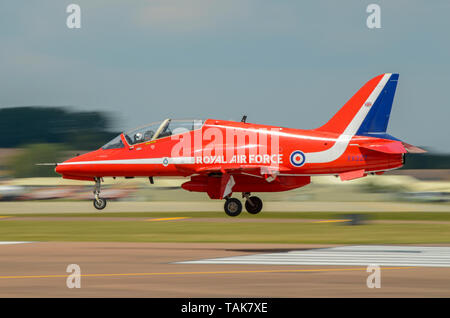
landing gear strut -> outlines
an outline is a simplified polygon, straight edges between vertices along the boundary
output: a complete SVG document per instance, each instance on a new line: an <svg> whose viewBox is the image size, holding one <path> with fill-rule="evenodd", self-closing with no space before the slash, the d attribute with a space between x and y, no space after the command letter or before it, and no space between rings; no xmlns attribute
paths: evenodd
<svg viewBox="0 0 450 318"><path fill-rule="evenodd" d="M95 180L95 187L93 193L94 193L94 197L93 204L96 209L101 210L105 208L107 203L106 199L102 198L99 197L101 189L101 178L96 177Z"/></svg>
<svg viewBox="0 0 450 318"><path fill-rule="evenodd" d="M263 205L262 201L259 197L255 196L250 196L250 193L247 192L242 194L246 199L245 206L246 210L251 214L258 214L262 209Z"/></svg>

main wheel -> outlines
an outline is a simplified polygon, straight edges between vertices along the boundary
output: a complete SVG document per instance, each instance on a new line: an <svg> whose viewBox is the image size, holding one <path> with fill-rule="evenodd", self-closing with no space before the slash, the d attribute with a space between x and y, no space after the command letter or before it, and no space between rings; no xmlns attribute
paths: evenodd
<svg viewBox="0 0 450 318"><path fill-rule="evenodd" d="M225 201L224 208L226 214L233 217L237 216L241 213L242 209L242 204L239 199L234 198L230 198Z"/></svg>
<svg viewBox="0 0 450 318"><path fill-rule="evenodd" d="M106 199L103 198L93 199L93 204L96 209L101 210L105 208L107 203Z"/></svg>
<svg viewBox="0 0 450 318"><path fill-rule="evenodd" d="M245 203L245 207L248 212L252 214L256 214L260 212L262 209L263 205L262 201L259 197L255 196L252 196L248 198Z"/></svg>

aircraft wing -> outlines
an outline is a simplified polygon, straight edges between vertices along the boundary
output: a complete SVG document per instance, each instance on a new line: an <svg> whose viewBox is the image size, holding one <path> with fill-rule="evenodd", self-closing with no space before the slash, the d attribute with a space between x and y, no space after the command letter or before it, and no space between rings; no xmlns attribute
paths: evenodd
<svg viewBox="0 0 450 318"><path fill-rule="evenodd" d="M237 164L235 165L231 165L221 166L223 165L205 166L191 170L191 181L185 183L181 186L191 192L192 186L203 186L207 183L207 191L211 198L219 198L221 199L226 197L232 192L236 182L234 177L241 175L257 178L261 181L269 183L275 181L280 173L280 168L279 166L247 165ZM210 181L214 180L214 182L205 182L206 179L198 180L202 178L210 179ZM216 175L216 177L209 178L213 175ZM187 188L188 184L190 188Z"/></svg>
<svg viewBox="0 0 450 318"><path fill-rule="evenodd" d="M278 166L256 165L249 165L235 164L237 165L232 165L220 166L222 165L204 166L196 169L192 169L189 173L194 174L207 175L216 173L219 174L242 174L251 175L257 177L261 177L266 179L266 181L270 182L276 179L277 175L281 172L282 168Z"/></svg>
<svg viewBox="0 0 450 318"><path fill-rule="evenodd" d="M263 177L269 182L273 181L280 172L280 166L266 166L260 165L262 166L252 165L242 165L238 164L234 166L220 167L203 167L195 171L200 174L208 174L216 172L226 174L243 174L252 175L256 177Z"/></svg>

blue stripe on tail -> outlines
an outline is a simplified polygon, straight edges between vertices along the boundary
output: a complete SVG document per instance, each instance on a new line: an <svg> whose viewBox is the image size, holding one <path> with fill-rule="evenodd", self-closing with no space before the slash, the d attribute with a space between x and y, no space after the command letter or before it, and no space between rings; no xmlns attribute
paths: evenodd
<svg viewBox="0 0 450 318"><path fill-rule="evenodd" d="M375 102L371 107L371 109L362 123L359 129L356 134L357 135L367 136L381 138L399 140L387 134L386 133L396 88L399 76L399 74L392 74L389 80Z"/></svg>

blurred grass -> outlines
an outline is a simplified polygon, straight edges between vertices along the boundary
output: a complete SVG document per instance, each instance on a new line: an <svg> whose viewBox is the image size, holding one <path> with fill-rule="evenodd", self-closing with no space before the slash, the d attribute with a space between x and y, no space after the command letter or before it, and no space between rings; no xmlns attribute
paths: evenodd
<svg viewBox="0 0 450 318"><path fill-rule="evenodd" d="M260 223L212 222L192 221L156 222L128 221L117 222L95 221L41 221L11 220L5 219L0 222L0 240L5 241L86 241L109 242L193 242L212 243L216 242L251 243L303 243L332 244L405 244L450 243L450 224L371 224L355 226L345 226L341 224L306 223Z"/></svg>
<svg viewBox="0 0 450 318"><path fill-rule="evenodd" d="M321 219L325 220L330 219L339 219L349 214L361 214L365 216L370 220L380 220L431 221L450 221L450 213L446 212L360 212L362 213L354 212L265 212L264 211L257 215L248 214L245 211L236 218L255 219ZM27 217L97 217L130 218L157 218L176 217L205 218L216 218L228 220L233 218L228 217L224 212L181 212L177 213L171 212L129 212L119 213L115 212L111 213L105 212L95 212L91 213L38 213L14 214L2 213L1 216L12 216L16 218Z"/></svg>

